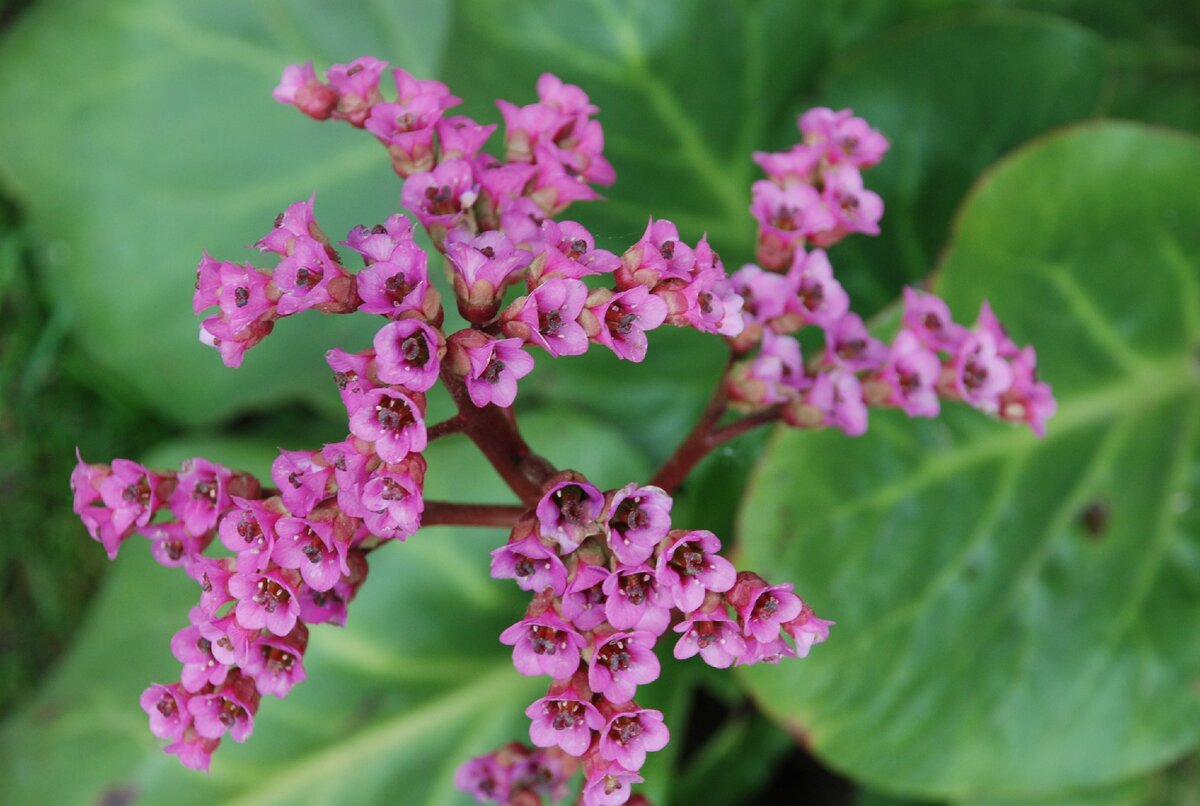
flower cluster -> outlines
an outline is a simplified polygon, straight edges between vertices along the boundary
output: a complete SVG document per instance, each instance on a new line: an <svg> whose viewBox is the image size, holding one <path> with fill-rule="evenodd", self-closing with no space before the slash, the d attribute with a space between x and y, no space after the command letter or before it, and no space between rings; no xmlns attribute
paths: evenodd
<svg viewBox="0 0 1200 806"><path fill-rule="evenodd" d="M825 248L851 232L877 234L882 205L877 195L863 188L860 169L876 164L889 146L885 138L847 110L817 109L806 112L797 122L805 140L786 152L754 155L770 178L756 182L751 210L759 224L758 259L762 265L746 264L731 277L734 288L743 300L743 329L733 341L738 354L756 353L740 362L730 378L729 394L752 411L776 407L785 422L799 428L836 427L855 437L867 431L869 406L896 407L915 417L936 417L942 399L959 400L1004 419L1028 424L1039 436L1057 407L1049 387L1037 379L1034 348L1020 348L1009 338L985 301L976 326L969 330L953 322L947 304L933 294L905 289L903 325L889 346L874 336L860 317L850 310L850 297L836 278ZM794 333L810 325L822 330L824 350L806 362Z"/></svg>
<svg viewBox="0 0 1200 806"><path fill-rule="evenodd" d="M396 212L379 225L354 227L336 247L316 224L313 197L290 205L253 247L279 260L270 270L203 257L197 271L194 310L218 309L201 324L201 337L232 367L283 318L307 310L383 317L369 348L325 354L346 410L348 437L315 450L282 450L271 468L273 486L199 458L161 473L121 458L106 466L80 462L72 476L76 512L111 557L134 533L147 537L161 564L181 567L200 585L199 601L170 645L182 668L179 682L150 685L141 698L151 729L186 766L204 769L226 733L240 743L250 736L262 695L284 696L305 677L303 661L312 624L345 624L348 604L366 578L369 551L415 534L423 523L509 526L510 540L492 554L492 574L533 594L524 618L501 634L519 673L551 677L547 694L527 707L533 749L513 743L460 767L457 783L482 801L529 804L564 796L569 777L584 769L583 804L646 803L630 791L646 758L670 739L661 713L637 705L636 692L661 674L655 644L672 629L677 660L697 656L718 669L804 656L830 629L788 585L734 570L711 531L672 529L672 492L707 451L753 426L780 420L795 426L865 431L867 405L894 406L914 415L936 415L941 399L958 400L1040 432L1055 406L1049 387L1037 380L1034 352L1014 345L986 304L972 331L954 324L943 301L909 290L901 330L888 347L852 311L824 250L849 233L876 233L883 203L863 186L860 170L879 162L888 141L848 111L811 110L798 121L805 141L784 154L756 154L769 178L753 185L759 262L729 275L705 236L686 242L672 221L651 218L641 238L619 255L599 247L586 227L560 217L572 202L599 199L594 187L614 181L595 107L580 88L543 74L532 105L497 102L505 125L502 155L483 150L497 126L445 113L460 102L444 84L394 69L391 101L379 89L387 64L366 56L318 76L311 63L287 67L274 96L316 120L341 119L377 137L404 182L400 202L430 237L465 327L452 329L410 218ZM650 331L666 324L724 337L732 362L698 425L650 482L602 492L577 471L559 471L524 443L511 407L540 350L548 359L582 354L597 344L624 360L643 361ZM426 444L459 431L471 439L521 502L510 506L426 501ZM454 418L427 425L425 395L440 382L458 407ZM806 364L794 333L811 324L823 329L826 349ZM731 403L752 413L723 426ZM356 270L342 258L351 252L362 258ZM224 553L204 554L218 538Z"/></svg>
<svg viewBox="0 0 1200 806"><path fill-rule="evenodd" d="M677 660L698 655L711 666L722 668L806 655L812 644L826 639L831 622L816 618L788 584L771 586L755 573L740 573L720 554L721 542L712 532L672 529L672 499L662 488L633 484L603 493L580 474L566 470L548 480L543 497L516 524L506 545L493 552L492 577L513 579L534 597L523 619L500 634L501 642L513 646L513 664L522 674L553 678L546 695L528 706L530 741L539 748L555 748L579 760L585 771L584 802L598 804L624 804L648 753L665 747L670 736L660 711L643 708L634 700L638 687L654 682L661 672L654 645L671 627L679 636L673 648ZM491 792L472 786L480 801L510 802L512 792L494 775ZM476 777L490 766L475 758L460 775Z"/></svg>

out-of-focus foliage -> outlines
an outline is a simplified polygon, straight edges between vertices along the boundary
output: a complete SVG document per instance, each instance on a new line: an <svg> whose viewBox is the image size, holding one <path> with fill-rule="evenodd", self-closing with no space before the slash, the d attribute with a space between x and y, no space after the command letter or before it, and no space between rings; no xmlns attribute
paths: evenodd
<svg viewBox="0 0 1200 806"><path fill-rule="evenodd" d="M287 321L234 372L198 342L189 297L201 248L236 261L286 204L317 192L317 217L333 236L397 210L400 186L374 138L338 124L317 125L269 99L284 64L312 59L320 68L367 53L450 83L468 113L495 122L494 97L525 103L543 70L583 86L599 105L618 179L603 202L570 211L618 253L639 236L649 215L674 219L689 241L706 231L732 270L753 254L748 185L758 175L748 153L795 141L794 114L813 104L855 108L891 137L893 153L866 177L888 204L880 239L853 239L830 254L860 313L871 314L931 269L951 239L951 216L985 167L1056 126L1109 114L1200 131L1200 13L1188 3L752 0L500 0L324 2L320 0L116 0L100 3L41 0L0 6L0 20L28 5L0 42L0 192L15 201L0 227L0 489L7 534L0 556L0 704L31 701L0 732L0 779L32 788L73 777L72 801L137 792L152 801L174 799L184 779L200 799L256 797L249 766L321 772L338 763L337 741L361 748L383 739L353 791L364 799L452 800L448 771L464 756L522 731L519 712L533 691L507 664L493 633L519 616L520 600L483 576L496 534L432 530L381 553L347 630L314 630L311 679L285 703L264 702L258 734L245 748L223 747L211 780L181 772L146 733L135 695L149 678L174 675L165 639L184 622L191 589L139 558L122 556L68 660L35 697L31 689L86 600L102 556L65 509L73 444L93 460L140 454L163 434L200 428L294 448L340 437L345 422L322 355L327 347L365 348L375 325L358 317ZM1135 535L1130 519L1163 511L1154 479L1172 470L1171 398L1133 421L1140 398L1112 393L1113 422L1080 402L1125 381L1109 358L1143 349L1118 313L1147 317L1175 298L1156 244L1139 254L1129 230L1190 175L1162 162L1191 148L1177 138L1113 129L1082 133L1092 160L1069 149L1026 181L1025 206L991 200L1016 163L975 197L939 286L965 318L988 295L1019 338L1033 340L1066 405L1045 446L960 411L942 426L877 416L873 435L857 443L809 433L777 444L744 517L749 525L813 498L791 526L747 530L746 563L774 569L788 539L787 574L837 626L832 640L789 670L746 677L774 717L804 727L827 762L882 789L937 796L993 798L1068 788L1090 803L1170 800L1181 774L1107 786L1186 752L1195 742L1195 707L1170 686L1194 659L1185 637L1136 630L1091 647L1086 639L1124 606L1133 625L1153 624L1154 598L1186 589L1154 584L1136 601L1138 565L1152 556L1154 523ZM664 456L699 409L722 363L720 344L690 332L655 332L647 363L632 367L602 353L543 363L522 383L524 411L575 409L582 426L538 438L540 451L621 483ZM786 747L786 735L741 712L733 676L688 670L659 687L681 735L691 689L700 678L736 713L716 727L656 795L669 802L752 800ZM759 443L751 436L710 459L684 490L676 510L687 526L726 529ZM939 465L993 444L999 463L1011 446L1046 474L1038 486L986 462L945 482L964 486L951 508L933 485L898 484L885 509L855 513L853 500L917 463ZM402 610L405 580L460 573L479 640L436 644ZM936 612L938 628L900 619L919 602L958 594L996 609L993 640L957 668L936 662L958 629L983 635L989 621L956 600ZM1096 543L1070 533L1068 509L1106 485L1112 532ZM447 665L458 648L489 671L472 683L448 665L443 679L411 681L409 649ZM1104 450L1161 458L1116 480L1087 474ZM994 534L1057 506L1066 512L1062 535L1034 530L997 545ZM991 550L970 582L926 571L967 548ZM430 489L479 466L450 449L431 455ZM981 501L988 474L1024 489L1009 509ZM1053 715L1071 713L1090 742L1037 743L1060 732ZM1124 350L1096 349L1089 299ZM1187 540L1164 537L1162 572L1188 562ZM1076 667L1108 650L1112 667L1081 675L1098 688L1088 701ZM1058 285L1046 262L1068 265L1086 306ZM1182 632L1196 605L1194 593L1164 609ZM1038 593L1037 607L1067 603L1036 624L1018 607ZM1144 691L1119 689L1117 677L1161 672ZM1124 257L1127 283L1091 287ZM1182 355L1184 337L1161 331L1161 355ZM1014 591L1003 582L1035 559L1045 561ZM905 657L924 659L899 677L873 688ZM1076 229L1065 257L1052 248L1068 223ZM846 484L845 517L823 484ZM322 797L317 785L288 791L293 802ZM187 452L231 444L187 436ZM1137 728L1128 749L1097 744ZM1057 139L1020 159L1025 163L1072 140ZM433 719L438 737L405 743ZM682 741L653 764L679 764ZM1183 200L1171 228L1190 232ZM1151 167L1169 174L1156 184L1137 181ZM1127 595L1123 605L1097 604L1102 593ZM1023 751L1037 762L1009 775ZM887 541L871 518L891 518ZM1127 173L1109 177L1115 152ZM1129 579L1111 581L1125 560Z"/></svg>

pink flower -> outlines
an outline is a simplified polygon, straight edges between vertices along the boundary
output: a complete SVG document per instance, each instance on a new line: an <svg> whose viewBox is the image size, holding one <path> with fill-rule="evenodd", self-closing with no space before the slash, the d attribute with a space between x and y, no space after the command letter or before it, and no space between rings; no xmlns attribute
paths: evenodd
<svg viewBox="0 0 1200 806"><path fill-rule="evenodd" d="M279 316L286 316L313 308L322 309L335 303L330 286L344 286L349 276L344 270L328 253L326 246L307 236L300 236L295 241L292 254L281 261L272 273L272 282L280 293L276 306Z"/></svg>
<svg viewBox="0 0 1200 806"><path fill-rule="evenodd" d="M200 585L201 591L200 610L208 617L212 617L222 606L233 598L228 589L228 581L236 570L236 562L234 558L222 558L218 559L202 556L191 558L185 558L184 567L186 573Z"/></svg>
<svg viewBox="0 0 1200 806"><path fill-rule="evenodd" d="M515 300L501 318L504 334L543 348L553 356L580 355L587 351L589 343L586 333L578 321L588 295L588 289L579 279L548 278L528 295Z"/></svg>
<svg viewBox="0 0 1200 806"><path fill-rule="evenodd" d="M682 634L674 649L674 658L681 660L692 657L699 653L707 664L716 668L729 668L746 652L746 644L735 622L722 610L708 612L697 612L673 629Z"/></svg>
<svg viewBox="0 0 1200 806"><path fill-rule="evenodd" d="M458 767L455 774L455 786L460 790L473 796L478 804L491 802L502 803L508 802L511 774L509 768L498 761L493 753L471 759Z"/></svg>
<svg viewBox="0 0 1200 806"><path fill-rule="evenodd" d="M389 258L372 263L357 275L357 290L362 301L358 309L365 313L379 314L397 318L409 312L424 312L427 296L432 296L427 271L427 258L425 252L414 244L401 244L390 253Z"/></svg>
<svg viewBox="0 0 1200 806"><path fill-rule="evenodd" d="M446 255L453 272L453 285L459 301L459 307L465 318L478 324L487 321L493 316L514 273L529 265L532 255L526 250L516 249L507 236L497 231L489 231L469 240L456 240L457 233L451 233L446 244Z"/></svg>
<svg viewBox="0 0 1200 806"><path fill-rule="evenodd" d="M182 665L181 684L186 691L194 693L200 691L209 685L218 686L224 682L230 671L231 665L218 660L214 655L212 641L203 635L197 626L189 626L175 633L170 642L172 654Z"/></svg>
<svg viewBox="0 0 1200 806"><path fill-rule="evenodd" d="M383 99L379 91L379 79L387 63L369 56L359 57L349 64L336 64L330 67L326 74L329 84L338 94L338 106L334 116L346 120L356 127L362 127L371 112L372 106Z"/></svg>
<svg viewBox="0 0 1200 806"><path fill-rule="evenodd" d="M418 531L424 509L421 482L408 472L384 472L382 467L370 476L362 488L361 500L368 513L364 517L364 523L373 535L380 538L404 540Z"/></svg>
<svg viewBox="0 0 1200 806"><path fill-rule="evenodd" d="M540 225L539 239L545 246L546 264L538 269L538 276L548 276L575 279L590 275L611 273L621 266L621 259L609 251L596 248L594 238L586 228L574 221L556 221L547 218Z"/></svg>
<svg viewBox="0 0 1200 806"><path fill-rule="evenodd" d="M999 355L998 346L992 331L983 330L968 334L953 357L950 365L953 373L955 391L967 402L976 407L989 412L997 412L1000 396L1013 385L1014 373L1009 361Z"/></svg>
<svg viewBox="0 0 1200 806"><path fill-rule="evenodd" d="M629 771L616 762L603 763L598 755L597 761L587 768L582 795L583 806L619 806L626 803L630 797L632 784L643 782L643 778L635 772Z"/></svg>
<svg viewBox="0 0 1200 806"><path fill-rule="evenodd" d="M515 399L517 391L517 381L531 372L534 365L534 358L522 349L522 341L516 338L502 339L490 339L478 331L464 330L450 337L451 349L461 353L461 357L454 362L461 367L465 362L465 381L468 394L473 404L480 408L492 404L502 407L510 406Z"/></svg>
<svg viewBox="0 0 1200 806"><path fill-rule="evenodd" d="M656 636L664 633L670 621L671 596L658 583L651 568L647 564L614 570L603 584L602 588L607 597L605 609L609 624L620 630L645 630Z"/></svg>
<svg viewBox="0 0 1200 806"><path fill-rule="evenodd" d="M561 161L562 152L554 147L542 144L535 151L535 158L538 168L527 194L542 210L548 216L556 216L562 213L575 201L588 201L600 198L577 167Z"/></svg>
<svg viewBox="0 0 1200 806"><path fill-rule="evenodd" d="M337 506L343 513L352 517L362 518L367 515L368 511L362 501L362 493L370 472L368 465L374 460L374 455L361 453L357 441L352 437L342 442L327 444L322 449L322 457L332 466L337 490Z"/></svg>
<svg viewBox="0 0 1200 806"><path fill-rule="evenodd" d="M332 467L315 461L318 454L312 451L291 451L280 449L279 455L273 462L271 471L272 479L279 490L282 503L290 513L298 517L305 517L322 501L329 496L328 484L334 472Z"/></svg>
<svg viewBox="0 0 1200 806"><path fill-rule="evenodd" d="M815 148L802 144L797 144L786 152L778 153L754 152L752 156L771 180L783 187L801 184L811 185L824 155L823 149Z"/></svg>
<svg viewBox="0 0 1200 806"><path fill-rule="evenodd" d="M348 247L362 256L365 264L369 266L376 262L393 260L395 255L402 250L416 246L412 233L411 223L404 215L397 213L389 216L384 224L371 227L359 225L351 229L346 239L340 243Z"/></svg>
<svg viewBox="0 0 1200 806"><path fill-rule="evenodd" d="M233 497L234 508L224 516L219 525L219 534L223 545L238 556L238 570L265 570L269 563L272 549L277 538L275 526L281 515L277 507L269 506L264 502ZM279 499L273 499L277 505Z"/></svg>
<svg viewBox="0 0 1200 806"><path fill-rule="evenodd" d="M219 739L228 731L235 742L244 742L253 731L253 720L261 698L252 678L236 672L215 692L195 694L187 702L196 732L204 738Z"/></svg>
<svg viewBox="0 0 1200 806"><path fill-rule="evenodd" d="M824 250L818 249L806 254L802 251L797 251L794 261L788 273L796 284L798 290L793 309L800 314L805 322L823 327L832 326L847 314L849 307L849 296L834 277L832 268Z"/></svg>
<svg viewBox="0 0 1200 806"><path fill-rule="evenodd" d="M439 164L430 172L417 172L408 177L404 184L402 198L403 205L416 215L421 224L432 232L442 234L434 237L435 242L440 241L445 232L463 220L477 196L478 190L470 164L461 159L450 159Z"/></svg>
<svg viewBox="0 0 1200 806"><path fill-rule="evenodd" d="M795 643L797 657L805 658L814 644L824 642L828 637L829 629L835 622L817 618L807 603L802 603L801 611L798 616L783 625L783 630L791 636Z"/></svg>
<svg viewBox="0 0 1200 806"><path fill-rule="evenodd" d="M366 393L355 410L350 412L350 431L356 437L374 443L374 450L384 462L393 463L401 461L410 453L419 453L425 449L427 439L422 405L413 398L389 388L377 388Z"/></svg>
<svg viewBox="0 0 1200 806"><path fill-rule="evenodd" d="M506 629L500 636L500 642L514 647L513 656L514 665L520 673L531 676L547 675L557 680L568 680L579 666L581 650L587 642L567 624L551 612L546 612L540 616L527 618Z"/></svg>
<svg viewBox="0 0 1200 806"><path fill-rule="evenodd" d="M390 384L397 384L416 392L424 392L436 383L440 367L440 358L444 350L439 333L428 325L415 319L407 319L388 323L379 330L374 338L377 374L380 380Z"/></svg>
<svg viewBox="0 0 1200 806"><path fill-rule="evenodd" d="M317 120L324 120L329 118L337 104L338 98L337 91L322 82L317 78L311 61L302 64L290 65L284 68L280 84L273 90L273 96L278 102L293 105L301 112Z"/></svg>
<svg viewBox="0 0 1200 806"><path fill-rule="evenodd" d="M859 316L854 313L848 313L825 328L825 358L827 362L853 371L874 370L881 368L888 358L888 347L871 336Z"/></svg>
<svg viewBox="0 0 1200 806"><path fill-rule="evenodd" d="M920 344L931 350L942 350L953 353L967 336L967 329L954 323L948 307L945 302L935 295L922 292L906 287L903 294L904 306L902 324L905 330L910 331Z"/></svg>
<svg viewBox="0 0 1200 806"><path fill-rule="evenodd" d="M242 671L253 679L259 692L281 698L286 697L294 685L306 680L306 672L302 662L302 657L308 643L308 629L301 623L297 623L296 628L286 637L267 635L259 637L249 648Z"/></svg>
<svg viewBox="0 0 1200 806"><path fill-rule="evenodd" d="M763 643L752 637L746 637L746 650L736 663L737 667L763 663L777 664L785 657L796 657L796 652L780 635L768 641Z"/></svg>
<svg viewBox="0 0 1200 806"><path fill-rule="evenodd" d="M464 158L469 160L475 157L497 127L495 124L481 125L467 116L450 116L440 120L434 125L438 136L442 159Z"/></svg>
<svg viewBox="0 0 1200 806"><path fill-rule="evenodd" d="M589 297L588 311L595 323L595 341L611 349L619 358L636 362L643 361L648 347L646 332L662 325L666 317L667 305L643 286L637 286L614 294L603 289Z"/></svg>
<svg viewBox="0 0 1200 806"><path fill-rule="evenodd" d="M556 695L548 695L537 700L524 711L531 721L529 732L531 741L535 746L545 748L557 746L570 755L578 757L586 753L591 743L593 731L598 731L605 727L605 721L595 706L579 697L573 690L569 689Z"/></svg>
<svg viewBox="0 0 1200 806"><path fill-rule="evenodd" d="M255 630L265 628L276 635L285 636L294 628L300 613L300 607L297 598L297 576L292 571L289 577L283 570L271 569L264 573L244 572L235 573L229 580L229 591L237 600L235 612L238 623L246 629Z"/></svg>
<svg viewBox="0 0 1200 806"><path fill-rule="evenodd" d="M443 108L438 99L427 95L420 95L405 103L377 103L372 107L369 118L365 122L365 128L372 133L386 146L397 174L406 177L416 172L430 170L435 164L434 138L435 126L441 118Z"/></svg>
<svg viewBox="0 0 1200 806"><path fill-rule="evenodd" d="M627 288L640 284L652 289L660 280L671 278L689 280L696 260L693 249L681 241L677 228L671 221L663 219L656 221L651 218L640 240L627 250L622 257L622 266L618 268L617 279L622 287Z"/></svg>
<svg viewBox="0 0 1200 806"><path fill-rule="evenodd" d="M173 515L180 520L191 535L199 535L213 528L222 514L233 505L227 488L232 475L231 470L201 458L192 458L183 463L177 479L177 484L169 499L169 505Z"/></svg>
<svg viewBox="0 0 1200 806"><path fill-rule="evenodd" d="M1045 435L1045 423L1057 412L1057 403L1050 386L1037 378L1036 355L1033 346L1027 346L1012 360L1013 381L1011 387L1001 396L999 412L999 416L1005 420L1027 423L1040 438Z"/></svg>
<svg viewBox="0 0 1200 806"><path fill-rule="evenodd" d="M873 129L861 118L854 117L850 108L835 112L825 106L807 110L798 120L798 127L805 137L807 143L825 148L826 158L835 163L844 161L860 168L870 167L878 163L890 145L881 133Z"/></svg>
<svg viewBox="0 0 1200 806"><path fill-rule="evenodd" d="M765 324L785 315L790 300L795 297L798 291L798 278L791 275L765 271L757 265L747 264L740 269L730 278L735 290L743 299L742 316L747 329L757 324Z"/></svg>
<svg viewBox="0 0 1200 806"><path fill-rule="evenodd" d="M861 175L856 167L847 163L830 168L825 174L825 186L822 196L826 206L833 214L834 224L829 230L814 234L813 241L817 246L827 247L836 243L849 233L861 233L874 236L879 234L879 224L884 208L882 200L875 192L864 189Z"/></svg>
<svg viewBox="0 0 1200 806"><path fill-rule="evenodd" d="M330 522L304 518L286 517L280 519L276 526L278 536L271 553L271 559L281 568L298 570L305 584L315 591L327 591L332 589L344 574L349 574L346 558L349 542L345 539L339 540Z"/></svg>
<svg viewBox="0 0 1200 806"><path fill-rule="evenodd" d="M790 583L772 586L767 584L761 577L749 571L738 574L734 588L726 595L726 599L737 611L742 622L744 635L763 643L770 642L779 636L782 624L790 621L801 615L802 601L792 591L794 586Z"/></svg>
<svg viewBox="0 0 1200 806"><path fill-rule="evenodd" d="M549 487L535 508L540 535L545 539L557 542L562 553L573 552L586 536L596 528L604 503L604 497L595 486L581 479L567 479L556 483Z"/></svg>
<svg viewBox="0 0 1200 806"><path fill-rule="evenodd" d="M191 716L188 707L189 694L178 683L169 685L152 684L140 695L139 704L149 718L149 730L158 739L179 740L191 723Z"/></svg>
<svg viewBox="0 0 1200 806"><path fill-rule="evenodd" d="M204 532L197 536L192 535L181 522L171 521L158 524L152 524L136 529L137 533L151 541L151 550L156 561L165 567L181 567L188 558L199 556L211 542L213 535L211 530Z"/></svg>
<svg viewBox="0 0 1200 806"><path fill-rule="evenodd" d="M646 562L653 553L656 546L667 534L671 526L670 513L673 501L663 489L651 486L640 487L634 482L612 493L605 511L607 518L604 524L608 539L608 545L622 564L632 566Z"/></svg>
<svg viewBox="0 0 1200 806"><path fill-rule="evenodd" d="M243 266L214 260L205 253L198 267L196 291L193 300L194 313L199 314L204 310L215 305L221 309L220 319L228 329L224 334L208 326L207 320L205 326L216 338L228 338L228 334L244 330L265 316L273 316L274 304L267 294L270 277L248 263Z"/></svg>
<svg viewBox="0 0 1200 806"><path fill-rule="evenodd" d="M615 714L604 727L599 744L600 757L619 763L622 768L635 771L641 768L645 762L647 752L660 751L669 741L669 732L664 723L662 712L651 709L633 709Z"/></svg>
<svg viewBox="0 0 1200 806"><path fill-rule="evenodd" d="M784 188L768 180L759 180L752 185L751 213L760 224L756 257L762 265L770 269L781 270L792 264L795 251L802 247L805 239L816 233L831 229L836 223L834 218L815 189L808 185L795 185Z"/></svg>
<svg viewBox="0 0 1200 806"><path fill-rule="evenodd" d="M113 460L110 473L100 481L99 492L104 504L111 513L110 529L119 534L126 534L135 526L145 526L164 503L157 490L163 478L149 471L141 465L132 461L118 458Z"/></svg>
<svg viewBox="0 0 1200 806"><path fill-rule="evenodd" d="M567 586L567 569L557 555L540 541L536 535L532 534L492 551L491 576L497 579L515 579L520 589L534 593L549 589L557 596L562 596Z"/></svg>
<svg viewBox="0 0 1200 806"><path fill-rule="evenodd" d="M860 382L855 374L843 369L837 368L830 371L819 373L814 381L805 401L806 405L821 412L822 424L837 427L850 436L859 436L866 432L868 425L868 412Z"/></svg>
<svg viewBox="0 0 1200 806"><path fill-rule="evenodd" d="M701 332L714 333L731 337L739 335L745 327L742 315L744 301L719 263L715 267L695 273L687 288L686 295L694 300L685 315L685 322ZM711 251L702 239L696 250L698 255L705 251Z"/></svg>
<svg viewBox="0 0 1200 806"><path fill-rule="evenodd" d="M691 613L700 607L709 591L722 593L732 588L736 575L733 565L718 554L721 548L720 540L711 532L699 530L672 532L672 538L658 557L655 573L660 586L670 593L675 607L684 613Z"/></svg>
<svg viewBox="0 0 1200 806"><path fill-rule="evenodd" d="M220 743L220 739L210 739L202 736L189 724L181 737L163 749L167 753L177 755L181 764L191 769L207 772L210 766L212 754Z"/></svg>
<svg viewBox="0 0 1200 806"><path fill-rule="evenodd" d="M609 575L609 570L604 566L581 563L576 567L575 576L567 585L562 601L561 611L564 618L571 622L580 632L593 630L605 622L607 618L604 605L606 599L601 586Z"/></svg>
<svg viewBox="0 0 1200 806"><path fill-rule="evenodd" d="M601 694L612 703L624 703L633 700L638 685L651 683L659 677L661 670L659 662L654 652L655 636L645 631L617 632L602 639L598 637L588 672L588 685L595 692Z"/></svg>
<svg viewBox="0 0 1200 806"><path fill-rule="evenodd" d="M296 202L290 205L276 217L273 228L270 232L254 244L254 248L264 252L274 253L284 257L291 255L299 238L314 239L323 245L327 243L327 239L315 220L313 208L315 200L315 193L308 200Z"/></svg>
<svg viewBox="0 0 1200 806"><path fill-rule="evenodd" d="M898 333L891 349L891 355L880 376L889 385L891 392L888 402L901 408L911 417L935 417L940 409L936 387L941 371L941 364L936 354L923 346L912 330L904 329Z"/></svg>

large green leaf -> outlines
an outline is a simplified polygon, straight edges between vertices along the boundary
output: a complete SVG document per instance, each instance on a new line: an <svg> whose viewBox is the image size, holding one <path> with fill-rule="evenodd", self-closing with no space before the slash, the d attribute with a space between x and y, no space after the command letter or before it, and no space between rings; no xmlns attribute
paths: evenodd
<svg viewBox="0 0 1200 806"><path fill-rule="evenodd" d="M1187 136L1122 123L1072 129L1033 144L997 167L967 201L936 288L966 321L986 296L1019 341L1036 344L1044 377L1053 384L1062 406L1045 439L956 407L934 422L909 421L896 413L874 413L870 434L854 441L832 433L777 433L741 511L742 562L793 580L819 613L839 621L833 635L806 663L750 670L742 677L764 709L792 727L830 764L887 791L950 798L1019 798L1085 791L1148 771L1191 749L1200 737L1200 645L1194 640L1200 621L1200 474L1196 429L1200 395L1197 349L1200 333L1200 143Z"/></svg>
<svg viewBox="0 0 1200 806"><path fill-rule="evenodd" d="M867 185L882 196L886 207L880 237L852 237L834 251L833 259L861 311L872 311L894 298L903 282L915 282L926 275L949 237L950 217L980 170L1030 137L1098 113L1110 72L1104 40L1086 29L1060 18L1014 12L992 12L936 18L880 35L843 56L820 83L819 101L834 108L851 107L889 137L892 146L881 164L864 174Z"/></svg>
<svg viewBox="0 0 1200 806"><path fill-rule="evenodd" d="M71 654L24 711L0 729L0 777L6 797L17 803L94 803L107 794L131 793L142 803L326 803L466 803L453 789L453 769L465 759L526 735L525 706L544 691L546 680L523 677L512 668L510 650L497 642L498 633L521 616L529 596L488 577L488 551L505 539L500 530L435 527L372 555L370 577L352 608L347 628L314 627L306 664L310 677L285 700L264 699L252 740L243 745L226 742L215 758L211 776L185 771L149 735L136 698L148 680L170 681L179 673L166 643L195 601L196 587L179 572L155 567L144 544L132 541L122 553ZM616 486L646 473L645 460L613 431L560 411L530 418L525 430L545 443L553 436L552 460L582 470L603 486ZM511 500L467 440L456 436L429 447L428 495L443 499L493 501ZM274 453L270 449L222 439L170 445L148 460L166 466L198 453L264 474ZM676 721L689 698L691 674L686 671L645 692ZM658 793L666 792L666 774L656 784Z"/></svg>

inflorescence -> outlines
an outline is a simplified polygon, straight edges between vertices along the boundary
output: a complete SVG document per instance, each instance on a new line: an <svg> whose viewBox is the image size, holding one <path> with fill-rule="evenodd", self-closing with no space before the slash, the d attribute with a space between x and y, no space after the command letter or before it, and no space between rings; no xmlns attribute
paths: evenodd
<svg viewBox="0 0 1200 806"><path fill-rule="evenodd" d="M848 110L812 109L798 119L803 141L786 152L753 155L768 177L753 184L750 211L758 222L757 261L729 275L705 237L689 245L670 221L651 219L642 237L621 255L597 248L587 228L560 217L572 202L600 199L593 186L615 181L596 111L583 90L546 73L537 81L538 102L522 107L498 100L505 126L503 159L482 150L496 127L445 113L460 102L445 85L394 69L395 99L386 101L379 87L386 63L366 56L317 76L311 64L288 66L274 96L316 120L339 119L370 132L384 145L403 184L402 205L427 232L443 261L458 311L468 326L447 334L442 300L408 218L399 212L380 225L354 227L338 245L360 256L364 266L353 271L314 220L314 198L289 205L254 248L279 260L270 271L204 256L198 267L194 310L218 309L202 321L201 336L232 368L285 317L311 309L331 314L366 313L386 318L368 350L326 354L348 415L347 439L313 450L281 451L271 470L272 486L198 457L175 471L152 471L130 460L78 465L71 478L76 512L112 558L131 535L147 537L160 564L181 568L200 585L199 602L170 645L183 670L179 682L149 686L140 699L153 731L186 766L205 770L222 738L248 739L263 693L282 698L305 677L303 661L311 624L344 624L348 606L367 576L369 551L436 523L512 526L508 543L492 552L491 576L514 581L533 596L524 617L500 634L519 673L552 679L546 694L528 707L530 747L514 743L463 764L456 782L482 802L527 803L566 796L568 780L582 767L584 804L625 804L644 760L670 739L660 711L639 707L634 695L661 674L656 642L673 632L675 659L699 658L718 669L804 656L830 629L787 584L775 584L722 558L718 536L672 523L672 492L707 452L754 427L774 422L862 434L870 407L898 407L911 416L935 417L943 400L958 400L1041 433L1056 406L1049 387L1037 379L1034 351L1014 345L985 302L973 329L956 324L943 300L907 288L900 332L886 345L853 312L824 250L851 233L878 234L883 202L863 185L861 171L880 161L889 142ZM645 358L648 332L666 324L724 337L730 362L695 429L653 478L603 492L579 472L554 468L524 442L511 407L539 349L549 358L579 355L598 345L631 362ZM424 500L427 442L459 431L470 437L522 502L511 507ZM440 381L459 408L450 420L427 425L425 393ZM812 325L824 332L824 350L805 361L795 333ZM229 552L210 557L203 552L217 538Z"/></svg>

